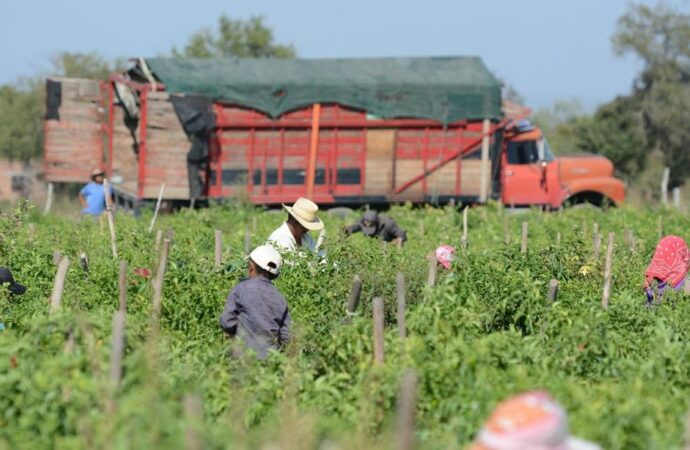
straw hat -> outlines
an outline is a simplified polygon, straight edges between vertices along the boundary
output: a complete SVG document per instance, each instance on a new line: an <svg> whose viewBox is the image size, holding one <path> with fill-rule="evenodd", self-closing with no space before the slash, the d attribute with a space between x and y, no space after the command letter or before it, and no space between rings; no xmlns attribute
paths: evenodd
<svg viewBox="0 0 690 450"><path fill-rule="evenodd" d="M105 175L105 173L102 169L98 168L96 168L92 170L91 174L91 178L95 178L97 176L101 176Z"/></svg>
<svg viewBox="0 0 690 450"><path fill-rule="evenodd" d="M317 231L323 229L324 225L323 222L315 215L318 211L318 206L310 200L305 198L298 198L292 207L283 204L283 206L291 216L295 218L306 230Z"/></svg>

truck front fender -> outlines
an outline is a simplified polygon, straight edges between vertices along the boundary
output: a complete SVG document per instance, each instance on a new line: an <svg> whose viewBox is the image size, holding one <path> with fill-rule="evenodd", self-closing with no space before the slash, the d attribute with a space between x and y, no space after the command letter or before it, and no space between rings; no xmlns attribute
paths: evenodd
<svg viewBox="0 0 690 450"><path fill-rule="evenodd" d="M577 203L577 200L592 201L598 197L602 202L608 199L618 206L625 200L625 186L622 180L612 177L597 177L595 178L588 178L572 180L564 186L566 193L563 199L562 203L573 200Z"/></svg>

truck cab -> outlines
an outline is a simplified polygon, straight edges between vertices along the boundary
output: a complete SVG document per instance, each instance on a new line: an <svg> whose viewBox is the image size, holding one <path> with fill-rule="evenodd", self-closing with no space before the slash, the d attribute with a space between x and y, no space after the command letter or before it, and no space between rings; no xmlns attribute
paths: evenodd
<svg viewBox="0 0 690 450"><path fill-rule="evenodd" d="M625 187L623 181L614 177L614 168L612 162L604 156L587 154L555 157L546 138L540 129L523 120L507 128L505 136L505 147L502 156L502 186L501 199L504 204L512 206L541 205L551 208L574 204L589 203L597 206L620 205L625 199Z"/></svg>

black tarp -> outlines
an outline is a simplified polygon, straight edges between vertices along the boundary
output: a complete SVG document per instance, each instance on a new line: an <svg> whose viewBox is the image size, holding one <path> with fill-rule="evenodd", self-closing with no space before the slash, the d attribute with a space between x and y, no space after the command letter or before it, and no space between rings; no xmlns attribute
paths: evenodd
<svg viewBox="0 0 690 450"><path fill-rule="evenodd" d="M204 193L204 188L200 173L207 168L209 152L209 139L215 127L216 118L212 108L213 100L204 96L184 95L186 96L172 95L170 99L176 114L184 130L191 142L191 147L187 156L187 163L189 182L190 198L201 198Z"/></svg>
<svg viewBox="0 0 690 450"><path fill-rule="evenodd" d="M62 93L62 86L60 82L55 80L47 79L46 82L46 109L45 120L59 120L59 109L61 105Z"/></svg>

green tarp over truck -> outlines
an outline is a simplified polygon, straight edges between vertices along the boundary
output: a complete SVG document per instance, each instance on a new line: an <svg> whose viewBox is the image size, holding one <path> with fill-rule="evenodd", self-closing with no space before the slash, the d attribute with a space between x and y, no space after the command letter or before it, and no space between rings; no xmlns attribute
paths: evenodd
<svg viewBox="0 0 690 450"><path fill-rule="evenodd" d="M151 70L165 84L167 92L205 95L217 100L258 110L276 118L287 112L306 107L315 103L335 103L366 111L372 115L383 118L424 118L446 123L467 119L499 119L501 115L501 85L478 57L434 57L428 58L304 59L245 59L237 58L215 59L153 58L145 60Z"/></svg>

